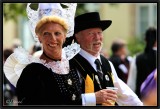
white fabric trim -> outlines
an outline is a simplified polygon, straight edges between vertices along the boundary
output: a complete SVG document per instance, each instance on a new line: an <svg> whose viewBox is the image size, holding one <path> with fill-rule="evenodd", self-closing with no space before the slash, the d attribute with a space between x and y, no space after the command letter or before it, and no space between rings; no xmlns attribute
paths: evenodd
<svg viewBox="0 0 160 109"><path fill-rule="evenodd" d="M94 93L86 93L81 95L82 97L82 105L85 106L96 106L96 98Z"/></svg>
<svg viewBox="0 0 160 109"><path fill-rule="evenodd" d="M137 71L136 60L136 56L134 56L132 60L132 62L130 67L129 74L127 82L127 84L135 93L136 87L137 75Z"/></svg>
<svg viewBox="0 0 160 109"><path fill-rule="evenodd" d="M117 101L116 101L119 106L143 106L143 104L135 93L118 77L114 67L112 63L109 61L112 71L114 80L113 82L115 87L116 87L118 88L117 95L118 96Z"/></svg>
<svg viewBox="0 0 160 109"><path fill-rule="evenodd" d="M118 67L120 68L118 69L121 69L124 74L127 74L128 70L124 64L120 64Z"/></svg>

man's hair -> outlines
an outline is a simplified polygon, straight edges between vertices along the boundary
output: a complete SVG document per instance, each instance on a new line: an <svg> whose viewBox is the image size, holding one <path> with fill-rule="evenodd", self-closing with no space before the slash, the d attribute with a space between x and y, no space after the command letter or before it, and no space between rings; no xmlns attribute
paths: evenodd
<svg viewBox="0 0 160 109"><path fill-rule="evenodd" d="M119 52L117 51L119 50L125 46L126 45L125 42L121 41L114 41L112 44L111 48L112 52L113 53Z"/></svg>

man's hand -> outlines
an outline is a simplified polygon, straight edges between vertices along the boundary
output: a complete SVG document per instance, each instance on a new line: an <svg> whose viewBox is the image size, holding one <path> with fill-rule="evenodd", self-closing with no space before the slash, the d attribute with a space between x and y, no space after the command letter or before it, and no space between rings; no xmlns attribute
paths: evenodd
<svg viewBox="0 0 160 109"><path fill-rule="evenodd" d="M117 98L117 91L116 90L106 89L102 89L102 90L95 92L96 100L96 104L100 104L105 103L109 105L112 105L110 101L109 103L109 100L114 101L115 102ZM108 101L107 101L107 100L108 100Z"/></svg>

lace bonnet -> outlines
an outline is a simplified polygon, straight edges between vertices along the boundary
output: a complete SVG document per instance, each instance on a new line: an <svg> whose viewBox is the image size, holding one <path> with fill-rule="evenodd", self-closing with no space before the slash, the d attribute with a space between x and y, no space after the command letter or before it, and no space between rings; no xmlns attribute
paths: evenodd
<svg viewBox="0 0 160 109"><path fill-rule="evenodd" d="M69 37L73 35L74 31L74 18L77 5L77 3L39 3L38 9L36 10L31 9L30 7L31 3L28 3L27 5L27 9L26 9L29 20L29 24L31 32L35 41L39 42L38 37L35 32L37 25L41 25L41 20L44 19L49 18L47 17L52 17L53 21L54 21L62 25L67 31L67 36L65 37ZM63 8L61 5L61 4L66 6L68 8ZM59 21L56 20L59 19ZM42 26L44 24L43 22Z"/></svg>

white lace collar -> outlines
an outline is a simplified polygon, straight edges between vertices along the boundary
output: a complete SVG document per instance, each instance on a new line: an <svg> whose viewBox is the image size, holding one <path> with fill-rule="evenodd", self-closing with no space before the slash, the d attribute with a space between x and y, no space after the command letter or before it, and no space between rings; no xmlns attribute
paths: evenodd
<svg viewBox="0 0 160 109"><path fill-rule="evenodd" d="M54 73L61 74L68 74L69 72L69 60L73 58L80 50L80 45L76 43L75 43L63 48L62 53L62 60L60 61L55 61L47 63L46 62L46 61L33 56L29 54L26 50L21 47L15 49L13 54L12 54L9 56L4 64L4 72L8 80L15 86L16 86L18 80L23 70L28 64L33 63L38 63L42 64L53 71Z"/></svg>

